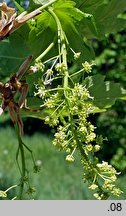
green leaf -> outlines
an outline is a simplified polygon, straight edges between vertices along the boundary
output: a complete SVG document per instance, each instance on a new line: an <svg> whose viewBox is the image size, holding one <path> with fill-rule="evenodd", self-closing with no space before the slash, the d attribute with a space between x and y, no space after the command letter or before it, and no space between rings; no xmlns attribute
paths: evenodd
<svg viewBox="0 0 126 216"><path fill-rule="evenodd" d="M39 56L51 43L55 38L57 36L56 33L56 25L54 20L48 11L43 11L41 15L37 16L36 21L36 26L32 27L29 36L29 44L31 48L32 52L33 53L35 57Z"/></svg>
<svg viewBox="0 0 126 216"><path fill-rule="evenodd" d="M33 0L34 3L40 5L42 5L48 3L48 0Z"/></svg>
<svg viewBox="0 0 126 216"><path fill-rule="evenodd" d="M84 13L77 8L75 7L76 3L72 1L66 1L60 0L54 4L54 11L58 17L66 34L67 34L68 30L69 32L74 31L75 33L79 33L76 27L76 25L79 25L79 23L83 18L84 17Z"/></svg>
<svg viewBox="0 0 126 216"><path fill-rule="evenodd" d="M27 107L29 108L22 108L20 111L21 116L24 117L29 117L38 118L42 120L47 116L46 110L43 108L41 108L42 103L42 99L35 97L27 97Z"/></svg>
<svg viewBox="0 0 126 216"><path fill-rule="evenodd" d="M77 22L75 21L79 21L83 19L84 13L82 11L75 7L76 5L77 4L73 1L71 1L65 0L67 1L61 0L57 1L54 5L54 11L57 15L59 18L59 19L63 21L63 18L66 23L67 21L72 24L70 25L73 26L75 25L73 24Z"/></svg>
<svg viewBox="0 0 126 216"><path fill-rule="evenodd" d="M61 23L63 29L68 39L70 47L76 52L81 52L81 57L80 61L84 60L88 60L92 58L94 58L94 53L92 49L88 43L88 41L84 42L83 38L80 31L79 22L84 18L85 14L76 8L75 7L75 2L71 1L67 1L59 0L53 5L54 9L53 9L55 13L58 17ZM43 13L36 18L37 25L31 29L31 31L29 37L29 42L33 53L36 57L42 53L50 44L53 40L57 39L57 34L58 34L57 30L57 26L52 16L48 11L44 11ZM52 53L51 51L51 54L56 55L58 54L57 46L57 42L54 51L54 48ZM72 60L70 59L74 57L70 51L68 55L69 56L68 60ZM46 56L46 58L48 57L50 56Z"/></svg>
<svg viewBox="0 0 126 216"><path fill-rule="evenodd" d="M81 52L81 56L79 60L78 59L78 63L83 61L92 59L94 58L94 54L93 50L87 40L84 41L83 38L82 32L79 23L85 18L90 19L89 16L91 17L90 14L86 14L81 11L77 8L74 6L76 5L75 2L71 1L65 1L61 0L57 2L56 2L54 6L54 11L58 17L62 25L62 27L66 35L69 42L69 46L76 52ZM73 57L72 53L68 51L68 60L70 61ZM94 22L93 25L94 27ZM92 21L92 18L91 19Z"/></svg>
<svg viewBox="0 0 126 216"><path fill-rule="evenodd" d="M35 111L31 109L32 110L30 110L23 108L22 108L20 112L21 116L24 117L28 117L37 118L42 120L46 119L44 118L49 114L46 114L45 110L39 110Z"/></svg>
<svg viewBox="0 0 126 216"><path fill-rule="evenodd" d="M96 37L100 38L104 37L106 33L111 33L119 31L122 29L124 29L126 26L126 20L122 18L119 18L118 15L122 13L126 10L126 1L124 0L119 0L121 1L116 0L112 0L107 2L102 0L100 1L92 0L86 1L86 0L81 3L80 8L82 11L93 15L97 31L97 35L96 33L92 27L92 24L90 20L83 20L82 31L84 36L85 35L89 38Z"/></svg>
<svg viewBox="0 0 126 216"><path fill-rule="evenodd" d="M27 32L25 28L27 28L28 27L24 26L17 31L12 34L9 38L9 40L4 40L0 42L0 75L4 77L7 76L9 76L17 71L22 62L28 57L27 56L31 55L30 49L29 49L26 38L27 34Z"/></svg>
<svg viewBox="0 0 126 216"><path fill-rule="evenodd" d="M0 63L1 61L0 68L0 75L1 77L5 77L9 76L14 73L18 71L18 69L23 61L28 57L29 53L25 52L20 55L20 53L18 49L18 47L15 47L8 42L9 41L4 41L4 43L0 44Z"/></svg>
<svg viewBox="0 0 126 216"><path fill-rule="evenodd" d="M89 90L91 96L94 97L93 104L98 107L102 109L104 108L108 108L112 106L115 102L115 100L120 98L123 97L124 97L124 92L123 92L121 87L120 84L108 81L104 81L105 77L105 76L99 74L89 77L86 78L86 84Z"/></svg>
<svg viewBox="0 0 126 216"><path fill-rule="evenodd" d="M123 13L126 9L126 1L124 0L119 0L121 1L115 0L111 0L107 5L103 5L98 8L95 12L94 16L97 24L97 28L99 31L99 35L100 33L102 37L105 33L110 33L114 32L119 31L123 28L125 28L126 24L126 20L121 19L117 17L120 13Z"/></svg>
<svg viewBox="0 0 126 216"><path fill-rule="evenodd" d="M43 108L41 108L42 103L42 99L35 97L27 97L27 108L23 107L20 111L21 116L23 117L27 117L38 118L42 120L44 120L47 115L48 115L45 109Z"/></svg>
<svg viewBox="0 0 126 216"><path fill-rule="evenodd" d="M27 107L29 107L31 109L40 109L40 108L42 104L42 99L35 97L27 97Z"/></svg>
<svg viewBox="0 0 126 216"><path fill-rule="evenodd" d="M81 34L75 34L75 32L71 31L72 32L67 32L67 39L68 37L70 47L76 52L81 52L80 58L76 61L76 65L77 63L80 67L82 64L82 62L87 61L91 61L89 60L94 59L95 56L94 51L91 45L87 39L88 38L82 38ZM68 51L68 61L74 60L73 59L73 54L69 49Z"/></svg>
<svg viewBox="0 0 126 216"><path fill-rule="evenodd" d="M92 11L90 10L93 9L94 11L94 8L98 8L97 7L105 2L105 0L87 0L89 1L85 0L75 0L75 2L76 2L78 7L79 7L80 10L84 11L84 10L88 12Z"/></svg>
<svg viewBox="0 0 126 216"><path fill-rule="evenodd" d="M95 19L93 15L91 14L83 13L85 14L82 24L82 34L88 38L91 39L89 38L99 37L99 33L97 28L97 24Z"/></svg>
<svg viewBox="0 0 126 216"><path fill-rule="evenodd" d="M14 3L20 12L24 12L24 8L17 2L19 1L13 0Z"/></svg>

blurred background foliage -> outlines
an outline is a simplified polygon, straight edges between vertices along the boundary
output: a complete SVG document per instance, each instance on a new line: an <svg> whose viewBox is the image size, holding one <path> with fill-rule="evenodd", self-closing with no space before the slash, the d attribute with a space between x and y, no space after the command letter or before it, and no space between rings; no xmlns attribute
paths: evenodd
<svg viewBox="0 0 126 216"><path fill-rule="evenodd" d="M32 184L36 186L35 199L93 199L92 194L83 183L82 178L81 166L76 160L74 164L68 164L65 160L65 156L63 152L57 152L51 142L54 131L46 125L41 120L30 118L24 118L25 143L33 150L37 162L42 164L42 168L41 172L32 176L31 180ZM102 134L105 139L103 148L98 155L100 159L110 162L121 174L117 182L117 183L124 192L119 199L125 199L126 189L125 185L126 177L126 102L124 101L118 100L107 112L91 116L91 120L96 126L96 134ZM107 38L100 41L93 39L91 42L95 51L96 57L95 61L97 66L93 68L93 74L101 73L105 75L106 79L121 83L121 84L126 90L126 30L124 30L115 34L110 34L105 37ZM0 167L0 189L3 190L16 183L19 177L18 169L16 163L15 156L17 148L17 142L15 133L7 112L5 112L0 118L0 156L1 160ZM10 199L16 195L16 189L13 189L9 194ZM22 3L23 6L27 6L27 1L23 1L17 0L18 3ZM30 167L30 159L28 153L27 157L27 161ZM2 79L5 75L0 72L0 76ZM26 194L23 199L29 199ZM7 2L12 3L12 1L5 1ZM1 63L4 64L4 59ZM110 199L114 199L112 196Z"/></svg>
<svg viewBox="0 0 126 216"><path fill-rule="evenodd" d="M103 137L107 137L108 140L104 146L103 150L100 155L102 159L110 161L113 166L117 167L115 168L125 174L126 170L126 102L124 101L118 100L113 106L113 107L106 112L99 115L96 115L95 119L97 127L97 133L102 134L103 134ZM92 41L93 45L96 52L96 63L97 67L95 68L93 72L96 73L100 73L105 75L107 81L108 80L113 80L113 81L121 83L122 87L126 89L126 51L125 53L126 47L126 30L124 30L120 32L113 35L107 35L107 40L97 41Z"/></svg>

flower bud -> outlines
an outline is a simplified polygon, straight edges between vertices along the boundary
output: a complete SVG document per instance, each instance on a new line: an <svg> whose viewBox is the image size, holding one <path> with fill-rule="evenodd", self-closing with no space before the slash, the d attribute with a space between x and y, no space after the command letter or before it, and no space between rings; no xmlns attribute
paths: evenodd
<svg viewBox="0 0 126 216"><path fill-rule="evenodd" d="M70 162L74 162L75 159L74 158L72 155L67 155L66 157L66 161Z"/></svg>

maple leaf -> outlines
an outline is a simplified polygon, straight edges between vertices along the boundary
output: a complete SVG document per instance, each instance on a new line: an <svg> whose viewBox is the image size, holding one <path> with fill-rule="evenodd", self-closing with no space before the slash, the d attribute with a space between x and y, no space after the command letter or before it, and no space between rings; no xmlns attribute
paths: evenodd
<svg viewBox="0 0 126 216"><path fill-rule="evenodd" d="M5 38L11 33L17 29L25 23L30 19L36 16L37 15L38 15L42 12L38 9L37 9L32 12L28 14L23 16L19 15L20 16L16 17L17 14L15 8L8 7L6 3L4 2L2 3L0 3L1 18L0 19L0 40L4 39Z"/></svg>

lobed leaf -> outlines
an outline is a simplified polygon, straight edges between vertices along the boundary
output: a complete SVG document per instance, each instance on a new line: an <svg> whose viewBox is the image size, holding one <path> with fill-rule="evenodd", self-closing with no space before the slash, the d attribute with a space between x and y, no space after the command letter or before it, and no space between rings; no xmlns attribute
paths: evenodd
<svg viewBox="0 0 126 216"><path fill-rule="evenodd" d="M23 26L22 28L12 34L9 38L9 40L5 40L0 42L0 75L4 77L6 76L10 76L11 74L16 72L21 64L27 56L31 55L31 53L26 39L28 31L27 26Z"/></svg>
<svg viewBox="0 0 126 216"><path fill-rule="evenodd" d="M44 120L47 115L45 111L43 110L39 110L35 111L31 109L32 110L29 110L24 108L23 107L20 111L21 116L24 117L38 118L39 119Z"/></svg>
<svg viewBox="0 0 126 216"><path fill-rule="evenodd" d="M42 99L35 97L27 97L27 108L25 108L23 107L20 111L21 116L24 117L30 117L37 118L43 120L44 120L47 115L47 111L43 108L41 108L42 100Z"/></svg>
<svg viewBox="0 0 126 216"><path fill-rule="evenodd" d="M126 96L125 92L122 89L120 85L120 84L108 81L104 81L105 77L105 76L98 74L97 75L91 76L86 78L86 84L89 90L91 96L94 97L93 104L98 107L102 109L111 107L114 103L115 103L116 99L122 98L122 97Z"/></svg>
<svg viewBox="0 0 126 216"><path fill-rule="evenodd" d="M36 57L42 53L50 44L54 39L55 41L56 33L56 25L52 17L49 12L45 11L42 14L37 17L36 22L36 26L33 26L31 29L29 36L29 44L31 48L32 52L34 55Z"/></svg>
<svg viewBox="0 0 126 216"><path fill-rule="evenodd" d="M83 9L89 10L87 9L91 10L91 6L94 10L95 7L97 7L105 2L105 0L75 0L75 2L76 2L78 7L80 8L78 9L85 10Z"/></svg>
<svg viewBox="0 0 126 216"><path fill-rule="evenodd" d="M126 10L126 1L124 0L119 0L121 1L116 0L112 0L107 2L103 0L99 1L93 0L86 1L86 0L80 4L80 8L82 11L93 15L95 23L97 30L97 34L95 33L93 28L94 28L91 23L91 20L84 20L82 27L83 33L85 35L89 38L96 37L100 38L104 37L106 33L110 33L119 31L125 27L126 25L126 20L122 18L119 18L118 15L122 13Z"/></svg>

